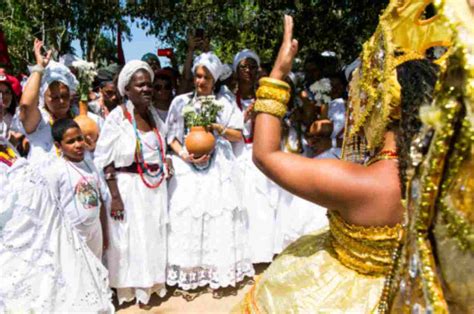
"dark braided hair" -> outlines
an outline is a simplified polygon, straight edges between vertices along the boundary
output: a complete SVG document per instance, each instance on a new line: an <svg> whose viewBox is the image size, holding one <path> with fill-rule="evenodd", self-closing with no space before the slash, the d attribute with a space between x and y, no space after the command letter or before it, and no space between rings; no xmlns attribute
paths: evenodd
<svg viewBox="0 0 474 314"><path fill-rule="evenodd" d="M406 172L410 159L409 155L411 143L414 137L419 131L422 125L419 115L419 110L421 106L428 105L432 102L434 89L438 76L438 66L427 59L415 60L404 62L396 68L398 81L401 87L401 119L391 124L391 129L396 132L397 146L399 157L399 173L402 191L402 195L405 196L406 184Z"/></svg>

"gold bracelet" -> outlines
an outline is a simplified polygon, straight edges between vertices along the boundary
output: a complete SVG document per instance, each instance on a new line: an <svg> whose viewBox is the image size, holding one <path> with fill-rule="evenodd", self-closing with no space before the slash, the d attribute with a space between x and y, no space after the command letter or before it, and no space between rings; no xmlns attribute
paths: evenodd
<svg viewBox="0 0 474 314"><path fill-rule="evenodd" d="M265 86L260 86L257 91L256 93L257 99L269 99L274 100L280 102L284 105L286 106L290 99L290 92L282 89L280 88Z"/></svg>
<svg viewBox="0 0 474 314"><path fill-rule="evenodd" d="M267 113L275 116L281 119L282 118L284 117L287 111L287 106L282 103L276 100L270 99L260 99L259 97L255 103L254 108L255 113L256 112Z"/></svg>
<svg viewBox="0 0 474 314"><path fill-rule="evenodd" d="M290 85L284 81L268 77L264 77L259 80L259 86L265 86L272 87L285 90L288 91L290 91Z"/></svg>

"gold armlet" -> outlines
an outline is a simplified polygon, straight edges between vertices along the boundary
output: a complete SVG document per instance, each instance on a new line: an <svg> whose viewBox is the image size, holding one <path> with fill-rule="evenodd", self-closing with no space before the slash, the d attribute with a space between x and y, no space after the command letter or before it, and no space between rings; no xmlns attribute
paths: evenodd
<svg viewBox="0 0 474 314"><path fill-rule="evenodd" d="M259 80L259 86L264 86L271 87L284 90L286 91L290 91L290 85L284 81L268 77L264 77Z"/></svg>
<svg viewBox="0 0 474 314"><path fill-rule="evenodd" d="M287 109L286 105L276 100L270 99L260 99L259 97L255 103L254 108L255 113L256 112L267 113L275 116L281 119L285 116Z"/></svg>

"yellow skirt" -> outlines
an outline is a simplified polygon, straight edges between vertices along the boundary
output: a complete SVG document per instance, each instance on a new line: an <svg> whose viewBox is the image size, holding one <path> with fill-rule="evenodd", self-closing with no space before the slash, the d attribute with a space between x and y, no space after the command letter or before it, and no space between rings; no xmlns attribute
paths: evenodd
<svg viewBox="0 0 474 314"><path fill-rule="evenodd" d="M344 266L338 261L330 243L331 239L329 230L325 229L316 233L303 236L286 249L257 280L255 284L247 294L244 300L233 309L232 313L375 313L382 293L384 282L384 276L368 276L360 274Z"/></svg>

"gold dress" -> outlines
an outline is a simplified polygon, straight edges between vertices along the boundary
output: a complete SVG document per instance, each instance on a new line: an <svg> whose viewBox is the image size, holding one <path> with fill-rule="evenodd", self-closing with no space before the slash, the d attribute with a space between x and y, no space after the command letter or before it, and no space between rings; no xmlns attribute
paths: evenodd
<svg viewBox="0 0 474 314"><path fill-rule="evenodd" d="M303 236L287 248L256 281L256 283L247 294L242 302L235 308L233 312L248 313L368 313L376 312L384 285L386 275L390 272L392 263L392 253L397 247L402 236L402 225L391 227L365 227L348 224L337 213L329 212L329 228L315 233Z"/></svg>

